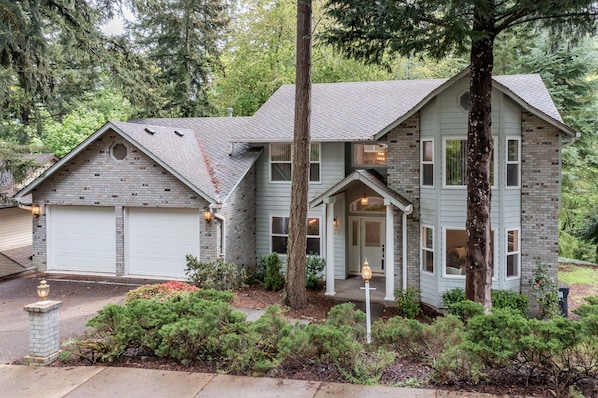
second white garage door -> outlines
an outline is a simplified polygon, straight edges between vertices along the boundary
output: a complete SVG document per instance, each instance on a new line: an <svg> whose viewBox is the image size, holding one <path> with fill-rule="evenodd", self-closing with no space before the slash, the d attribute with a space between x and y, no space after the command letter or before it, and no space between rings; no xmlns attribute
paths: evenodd
<svg viewBox="0 0 598 398"><path fill-rule="evenodd" d="M199 258L199 237L200 213L198 209L129 208L126 213L125 245L126 265L128 275L155 277L168 279L173 278L185 278L186 255L190 254Z"/></svg>

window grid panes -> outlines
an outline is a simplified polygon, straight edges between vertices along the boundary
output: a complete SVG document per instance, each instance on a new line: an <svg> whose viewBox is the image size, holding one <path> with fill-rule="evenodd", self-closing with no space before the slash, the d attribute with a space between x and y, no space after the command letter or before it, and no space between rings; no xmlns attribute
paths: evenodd
<svg viewBox="0 0 598 398"><path fill-rule="evenodd" d="M433 229L428 227L422 227L421 233L422 265L422 270L430 273L434 273L434 258L433 235Z"/></svg>
<svg viewBox="0 0 598 398"><path fill-rule="evenodd" d="M285 256L287 253L289 222L289 217L272 217L271 226L272 234L271 239L272 251ZM320 223L320 218L308 218L307 223L307 247L306 254L320 255L321 250Z"/></svg>
<svg viewBox="0 0 598 398"><path fill-rule="evenodd" d="M508 278L513 277L519 277L519 230L507 230L507 254L506 275Z"/></svg>
<svg viewBox="0 0 598 398"><path fill-rule="evenodd" d="M507 174L506 178L508 187L515 187L519 186L520 164L520 153L519 139L507 139Z"/></svg>
<svg viewBox="0 0 598 398"><path fill-rule="evenodd" d="M434 140L423 140L422 143L422 157L421 155L422 163L422 185L427 186L434 186Z"/></svg>
<svg viewBox="0 0 598 398"><path fill-rule="evenodd" d="M292 177L292 144L288 143L272 143L270 146L271 180L272 182L290 182ZM310 174L309 178L310 182L320 182L320 143L311 143L310 148Z"/></svg>

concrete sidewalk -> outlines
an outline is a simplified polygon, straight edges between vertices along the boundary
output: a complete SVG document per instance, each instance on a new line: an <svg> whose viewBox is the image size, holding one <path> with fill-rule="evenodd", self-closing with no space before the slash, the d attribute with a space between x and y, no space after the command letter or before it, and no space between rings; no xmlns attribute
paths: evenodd
<svg viewBox="0 0 598 398"><path fill-rule="evenodd" d="M164 397L173 398L215 397L222 398L264 398L275 397L298 398L349 397L370 398L398 397L405 398L491 398L495 395L477 393L457 392L429 389L414 389L394 387L370 386L284 379L260 378L188 372L93 366L87 367L32 367L9 365L0 365L0 393L2 397L19 398L29 398L33 396L42 396L46 398L106 398L110 397L145 398L149 397L156 398Z"/></svg>

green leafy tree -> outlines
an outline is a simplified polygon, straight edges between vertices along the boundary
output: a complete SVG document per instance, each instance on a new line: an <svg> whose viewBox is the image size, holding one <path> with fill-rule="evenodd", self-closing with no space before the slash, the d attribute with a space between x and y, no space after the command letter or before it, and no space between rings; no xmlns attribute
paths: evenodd
<svg viewBox="0 0 598 398"><path fill-rule="evenodd" d="M195 117L211 115L214 111L208 95L208 90L214 70L220 67L220 52L219 48L229 21L226 4L223 0L206 0L201 2L192 0L144 1L132 0L136 20L128 23L128 29L132 34L140 51L147 53L148 58L157 66L156 80L159 87L158 92L162 99L161 107L146 112L155 115L160 115L172 117Z"/></svg>
<svg viewBox="0 0 598 398"><path fill-rule="evenodd" d="M338 23L331 28L326 36L327 41L337 46L350 56L373 62L382 62L388 53L397 52L402 55L426 54L439 59L452 54L469 53L470 73L468 132L467 214L466 221L467 242L466 269L466 298L483 304L487 312L491 307L492 258L490 216L492 139L491 132L491 96L495 41L500 34L517 26L540 24L553 26L565 32L584 32L596 30L596 3L586 0L573 0L565 2L549 1L515 1L476 0L439 2L431 0L386 0L365 3L358 0L329 0L327 13Z"/></svg>

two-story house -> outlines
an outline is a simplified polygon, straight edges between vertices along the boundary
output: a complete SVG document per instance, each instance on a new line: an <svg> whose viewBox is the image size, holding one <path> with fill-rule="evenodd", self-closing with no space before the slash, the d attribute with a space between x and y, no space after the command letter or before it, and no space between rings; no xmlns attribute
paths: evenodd
<svg viewBox="0 0 598 398"><path fill-rule="evenodd" d="M33 201L44 209L34 224L34 263L39 270L169 278L184 278L185 254L192 254L207 262L220 257L241 267L253 268L258 258L271 252L286 253L290 207L294 98L294 85L282 86L252 117L168 119L149 119L126 123L108 122L18 195L33 194ZM468 92L468 69L450 79L314 84L312 90L311 146L307 251L326 258L326 294L335 295L335 281L358 273L366 257L375 274L385 277L385 300L393 300L395 288L419 288L422 301L434 307L443 306L439 295L452 287L464 286L464 262L466 202L465 169ZM493 287L526 292L527 281L538 260L551 266L555 273L558 256L558 214L560 202L560 149L574 139L576 133L564 124L549 94L538 75L496 76L493 83L492 130L494 141L492 203L492 233L494 248Z"/></svg>

